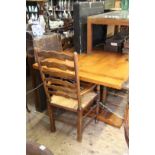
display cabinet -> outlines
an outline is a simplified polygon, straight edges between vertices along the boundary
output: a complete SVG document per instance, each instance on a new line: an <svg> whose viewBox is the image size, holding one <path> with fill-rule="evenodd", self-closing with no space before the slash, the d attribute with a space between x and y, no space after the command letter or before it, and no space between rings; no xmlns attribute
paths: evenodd
<svg viewBox="0 0 155 155"><path fill-rule="evenodd" d="M73 6L74 2L78 2L78 0L52 0L48 2L49 19L49 23L48 21L50 31L59 33L60 35L61 36L63 49L65 49L73 46L73 38L74 34L73 25ZM85 0L80 0L83 1L87 1Z"/></svg>
<svg viewBox="0 0 155 155"><path fill-rule="evenodd" d="M103 1L105 2L105 6L106 8L113 7L114 1L116 0L26 0L26 14L27 24L30 19L36 21L34 20L38 20L39 16L39 15L43 15L42 20L45 21L45 29L46 33L53 32L59 33L61 37L63 46L63 49L65 49L73 46L73 38L74 34L73 21L73 13L74 15L73 4L76 2L84 2L89 1L93 2L98 1Z"/></svg>
<svg viewBox="0 0 155 155"><path fill-rule="evenodd" d="M44 6L45 3L49 1L47 0L26 0L26 21L27 23L30 18L34 20L37 20L39 16L39 14L43 14Z"/></svg>

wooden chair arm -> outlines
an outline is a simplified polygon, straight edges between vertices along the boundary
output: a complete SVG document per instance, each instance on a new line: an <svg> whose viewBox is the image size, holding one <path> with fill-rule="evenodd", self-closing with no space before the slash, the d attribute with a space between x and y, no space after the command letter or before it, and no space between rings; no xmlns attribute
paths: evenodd
<svg viewBox="0 0 155 155"><path fill-rule="evenodd" d="M96 86L97 85L90 84L92 85L85 85L84 89L80 91L80 94L81 96L89 92L93 91Z"/></svg>

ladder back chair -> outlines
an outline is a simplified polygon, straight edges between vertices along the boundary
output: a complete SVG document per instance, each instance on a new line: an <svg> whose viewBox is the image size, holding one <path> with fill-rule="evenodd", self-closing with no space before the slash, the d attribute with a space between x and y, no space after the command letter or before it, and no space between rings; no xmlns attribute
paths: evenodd
<svg viewBox="0 0 155 155"><path fill-rule="evenodd" d="M96 120L99 110L99 86L94 85L89 83L82 82L80 83L78 68L78 56L76 52L74 53L68 53L61 51L62 52L54 51L49 51L41 50L37 48L35 48L35 55L43 82L45 91L47 98L47 105L49 117L50 118L51 130L53 132L56 130L55 125L55 119L54 115L53 108L61 108L70 111L75 112L77 115L77 139L79 142L82 141L82 132L85 127L95 118L95 120ZM83 119L87 117L92 111L95 112L95 113L91 119L85 124L83 123Z"/></svg>

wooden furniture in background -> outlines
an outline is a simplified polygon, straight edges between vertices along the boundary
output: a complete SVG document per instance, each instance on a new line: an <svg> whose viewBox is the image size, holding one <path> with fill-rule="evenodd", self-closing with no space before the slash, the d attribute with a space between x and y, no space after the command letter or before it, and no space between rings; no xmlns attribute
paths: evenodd
<svg viewBox="0 0 155 155"><path fill-rule="evenodd" d="M93 24L98 25L115 25L117 30L119 28L116 26L122 26L120 25L127 26L129 25L128 15L128 11L113 11L111 12L110 12L102 14L91 16L88 17L87 22L87 53L91 53L93 49L92 40L92 26Z"/></svg>
<svg viewBox="0 0 155 155"><path fill-rule="evenodd" d="M115 8L120 9L121 9L121 0L115 0Z"/></svg>
<svg viewBox="0 0 155 155"><path fill-rule="evenodd" d="M51 126L51 130L53 133L56 129L55 128L55 122L54 113L53 111L55 107L62 109L64 109L76 113L78 117L77 122L77 139L79 142L82 141L82 132L85 127L95 118L97 117L99 109L99 85L97 88L97 94L94 90L97 86L92 84L80 82L78 68L78 60L77 53L72 53L68 54L64 52L49 51L41 50L36 48L35 51L36 60L38 64L39 69L44 86L44 88L47 98L47 105L50 121ZM83 123L83 119L86 118L89 113L94 109L96 110L96 114L92 118L84 127ZM84 110L88 110L88 108L90 108L88 112L84 115ZM50 58L50 61L47 60L47 58ZM71 74L66 74L66 72L68 72ZM95 100L96 104L93 104Z"/></svg>
<svg viewBox="0 0 155 155"><path fill-rule="evenodd" d="M129 26L129 24L128 11L113 11L107 13L93 16L89 16L87 20L88 21L87 30L87 53L89 54L95 52L95 50L93 50L92 37L92 28L93 24L106 25L115 26L115 33L117 33L119 29L119 26ZM109 58L106 60L110 62L109 64L108 62L106 67L110 70L104 70L105 72L105 77L113 77L114 80L119 79L124 76L121 75L126 75L124 79L124 80L121 85L121 88L120 87L116 87L110 86L110 88L112 88L119 89L123 88L123 83L124 82L128 80L128 59L127 57L129 56L125 55L128 56L124 59L124 63L126 60L126 65L122 63L122 66L123 68L119 70L116 69L118 69L115 65L117 64L115 63L121 64L119 61L119 63L114 60L114 59ZM118 127L122 126L123 120L117 117L109 112L108 115L108 117L103 117L106 115L107 116L107 113L105 111L102 110L99 116L100 120L106 123L111 124ZM124 58L124 53L123 55L116 53L116 55L123 56ZM102 86L109 87L108 85L104 84ZM98 64L100 64L99 60L100 61L102 61L102 59L98 60ZM115 75L121 76L119 78ZM104 58L103 60L104 62L106 62ZM111 61L113 61L112 65L111 63ZM103 96L102 93L101 96ZM113 71L115 70L116 72ZM110 51L109 53L111 53ZM106 65L105 63L104 65ZM111 79L110 81L112 81Z"/></svg>

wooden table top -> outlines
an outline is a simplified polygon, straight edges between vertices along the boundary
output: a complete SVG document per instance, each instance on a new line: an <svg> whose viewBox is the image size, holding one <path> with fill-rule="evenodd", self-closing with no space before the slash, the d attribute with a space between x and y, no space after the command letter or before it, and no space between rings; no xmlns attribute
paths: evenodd
<svg viewBox="0 0 155 155"><path fill-rule="evenodd" d="M97 84L117 89L121 89L124 82L128 80L128 55L126 54L120 54L113 52L98 51L94 51L90 54L83 54L79 55L79 72L80 80ZM33 66L36 69L38 69L38 66L36 62Z"/></svg>
<svg viewBox="0 0 155 155"><path fill-rule="evenodd" d="M115 25L121 25L128 26L129 24L129 16L128 11L124 10L120 10L118 11L114 11L106 13L96 15L90 16L88 18L88 22L92 23L93 24L100 24Z"/></svg>

